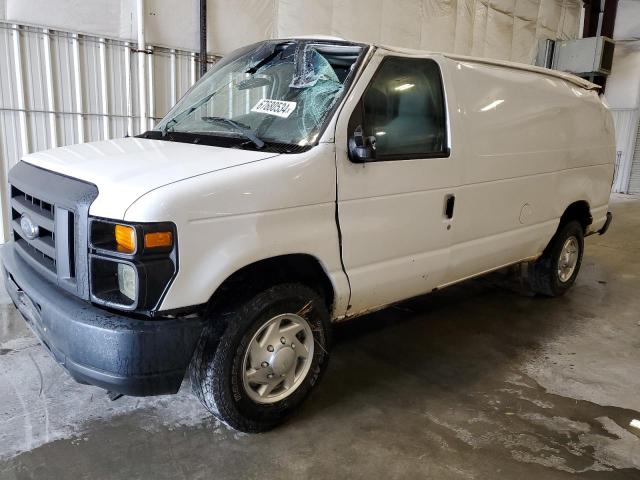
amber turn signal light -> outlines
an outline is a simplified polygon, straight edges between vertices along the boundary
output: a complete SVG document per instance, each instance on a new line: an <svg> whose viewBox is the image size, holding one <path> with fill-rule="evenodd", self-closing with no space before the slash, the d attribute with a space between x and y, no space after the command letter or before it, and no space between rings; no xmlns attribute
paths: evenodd
<svg viewBox="0 0 640 480"><path fill-rule="evenodd" d="M134 253L136 249L136 237L135 230L133 227L122 225L115 225L115 236L117 247L118 252L127 253Z"/></svg>
<svg viewBox="0 0 640 480"><path fill-rule="evenodd" d="M145 248L153 248L168 247L172 247L173 241L172 236L172 232L168 231L160 232L146 233L144 237L144 244Z"/></svg>

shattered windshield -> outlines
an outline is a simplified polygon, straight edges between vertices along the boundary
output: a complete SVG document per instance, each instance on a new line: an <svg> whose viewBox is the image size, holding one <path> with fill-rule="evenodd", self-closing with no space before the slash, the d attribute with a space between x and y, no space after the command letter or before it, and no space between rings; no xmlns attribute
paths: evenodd
<svg viewBox="0 0 640 480"><path fill-rule="evenodd" d="M262 42L240 50L220 61L186 94L155 128L164 136L176 132L235 138L256 148L262 148L267 143L289 144L303 146L315 143L325 119L340 99L355 69L356 63L363 51L363 46L352 43L292 40Z"/></svg>

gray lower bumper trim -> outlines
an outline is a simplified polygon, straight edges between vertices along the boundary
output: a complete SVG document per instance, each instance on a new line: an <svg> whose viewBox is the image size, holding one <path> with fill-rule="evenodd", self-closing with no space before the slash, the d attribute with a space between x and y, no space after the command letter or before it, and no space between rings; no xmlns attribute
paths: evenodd
<svg viewBox="0 0 640 480"><path fill-rule="evenodd" d="M0 257L8 293L31 328L60 364L64 366L76 380L128 395L144 396L177 392L179 388L202 330L203 322L200 318L182 319L156 319L142 320L112 313L96 307L64 291L41 277L16 254L14 242L10 242L0 249Z"/></svg>

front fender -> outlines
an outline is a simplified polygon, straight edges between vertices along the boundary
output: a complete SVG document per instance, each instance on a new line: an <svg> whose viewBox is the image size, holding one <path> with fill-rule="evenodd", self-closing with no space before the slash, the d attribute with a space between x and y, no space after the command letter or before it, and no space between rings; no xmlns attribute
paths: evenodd
<svg viewBox="0 0 640 480"><path fill-rule="evenodd" d="M177 225L178 239L179 271L161 305L161 310L171 310L206 303L221 284L236 271L257 261L283 255L300 253L313 256L320 262L334 286L336 316L344 315L348 299L348 282L341 266L338 232L336 222L336 190L334 153L333 144L321 144L302 154L284 155L203 175L162 187L143 196L128 209L125 221L172 221Z"/></svg>

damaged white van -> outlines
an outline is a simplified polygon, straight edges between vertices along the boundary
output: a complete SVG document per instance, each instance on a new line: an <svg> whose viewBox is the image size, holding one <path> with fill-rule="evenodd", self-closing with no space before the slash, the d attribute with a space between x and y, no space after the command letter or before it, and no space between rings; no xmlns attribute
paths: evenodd
<svg viewBox="0 0 640 480"><path fill-rule="evenodd" d="M129 396L176 393L188 371L193 389L206 408L235 429L252 432L273 428L299 406L320 378L327 365L331 322L356 316L517 262L528 262L532 289L546 296L562 295L574 283L581 264L585 235L605 232L611 220L608 202L614 167L614 131L611 117L592 83L563 73L495 61L412 51L335 40L309 38L265 41L243 48L221 60L184 97L154 129L136 137L65 147L26 156L9 173L13 240L2 248L3 275L10 296L41 341L76 380Z"/></svg>

